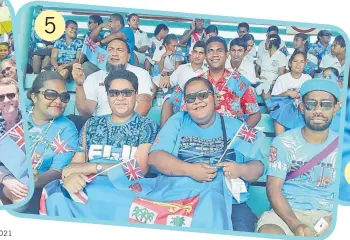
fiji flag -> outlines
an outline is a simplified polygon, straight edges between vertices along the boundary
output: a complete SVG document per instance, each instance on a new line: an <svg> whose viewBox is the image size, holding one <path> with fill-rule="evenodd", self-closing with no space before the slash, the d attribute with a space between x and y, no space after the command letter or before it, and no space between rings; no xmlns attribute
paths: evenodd
<svg viewBox="0 0 350 240"><path fill-rule="evenodd" d="M20 146L21 146L21 142L19 142L12 138L9 133L11 130L8 132L1 138L0 143L0 162L2 162L6 168L10 171L15 178L19 180L24 184L26 184L28 179L28 170L26 162L26 158L25 153Z"/></svg>
<svg viewBox="0 0 350 240"><path fill-rule="evenodd" d="M178 85L176 85L173 90L173 92L170 97L169 99L170 103L172 103L176 108L176 109L180 110L182 103L183 96L183 92L182 88Z"/></svg>
<svg viewBox="0 0 350 240"><path fill-rule="evenodd" d="M254 128L248 126L243 122L238 121L241 123L240 128L239 126L238 130L231 140L227 148L228 149L234 149L239 152L246 157L250 158L254 158L260 155L260 149L265 139L265 134L262 132Z"/></svg>
<svg viewBox="0 0 350 240"><path fill-rule="evenodd" d="M280 51L286 56L290 55L289 54L288 50L285 45L284 47L280 48Z"/></svg>
<svg viewBox="0 0 350 240"><path fill-rule="evenodd" d="M232 73L230 78L228 79L226 84L228 88L232 90L237 96L242 97L245 92L249 87L251 84L252 83L237 71L236 71Z"/></svg>
<svg viewBox="0 0 350 240"><path fill-rule="evenodd" d="M106 64L108 59L109 53L104 49L96 45L89 37L90 36L86 36L84 42L83 48L82 49L82 53L87 57L90 62L94 64L99 68L103 70L106 70Z"/></svg>
<svg viewBox="0 0 350 240"><path fill-rule="evenodd" d="M306 63L304 69L305 73L310 74L311 74L316 70L317 66L317 64L312 61L308 59L307 58Z"/></svg>
<svg viewBox="0 0 350 240"><path fill-rule="evenodd" d="M19 123L15 125L12 129L9 130L7 134L14 140L19 148L24 152L25 152L25 140L23 127L23 123L21 120Z"/></svg>
<svg viewBox="0 0 350 240"><path fill-rule="evenodd" d="M150 179L144 179L144 174L139 166L137 159L135 157L135 153L137 149L136 147L132 147L124 144L122 153L123 159L121 162L117 164L118 166L111 168L108 172L108 177L114 186L119 190L126 190L138 194L145 194L152 190L154 186L154 181Z"/></svg>

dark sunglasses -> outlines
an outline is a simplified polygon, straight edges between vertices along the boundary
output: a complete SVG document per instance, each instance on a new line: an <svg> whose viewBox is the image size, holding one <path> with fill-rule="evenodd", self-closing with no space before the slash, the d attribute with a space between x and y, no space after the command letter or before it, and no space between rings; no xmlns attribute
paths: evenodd
<svg viewBox="0 0 350 240"><path fill-rule="evenodd" d="M10 71L11 67L7 67L3 69L2 68L1 74L3 74L3 76L6 72Z"/></svg>
<svg viewBox="0 0 350 240"><path fill-rule="evenodd" d="M44 91L39 91L36 93L40 93L44 95L45 99L50 100L55 100L59 97L62 103L68 103L70 100L70 94L68 92L64 92L59 94L57 91L49 89L48 89Z"/></svg>
<svg viewBox="0 0 350 240"><path fill-rule="evenodd" d="M111 97L118 97L121 93L123 97L131 97L131 95L135 92L137 91L130 89L117 90L115 89L109 89L108 92L108 96Z"/></svg>
<svg viewBox="0 0 350 240"><path fill-rule="evenodd" d="M194 103L197 97L200 99L198 100L204 100L208 98L210 94L213 94L213 92L208 90L204 90L202 91L201 91L185 95L184 99L186 103Z"/></svg>
<svg viewBox="0 0 350 240"><path fill-rule="evenodd" d="M323 100L319 102L315 100L309 100L304 103L306 110L310 111L315 109L316 108L319 103L322 111L327 111L331 110L333 106L333 102L329 100Z"/></svg>
<svg viewBox="0 0 350 240"><path fill-rule="evenodd" d="M5 100L5 96L6 97L10 100L14 99L16 97L16 93L7 93L9 94L0 95L0 102L3 102Z"/></svg>
<svg viewBox="0 0 350 240"><path fill-rule="evenodd" d="M332 34L330 33L325 33L321 36L332 36Z"/></svg>

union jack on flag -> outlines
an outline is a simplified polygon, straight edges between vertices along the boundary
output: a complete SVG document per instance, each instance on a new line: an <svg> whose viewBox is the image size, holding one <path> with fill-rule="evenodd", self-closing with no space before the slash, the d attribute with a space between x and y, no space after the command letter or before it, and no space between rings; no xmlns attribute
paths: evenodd
<svg viewBox="0 0 350 240"><path fill-rule="evenodd" d="M61 140L59 132L54 139L52 144L50 145L55 149L54 152L56 154L58 154L65 153L73 151L73 149L68 147L67 144L67 142L63 140Z"/></svg>
<svg viewBox="0 0 350 240"><path fill-rule="evenodd" d="M86 35L84 43L86 44L89 49L93 52L95 52L98 46L87 36Z"/></svg>
<svg viewBox="0 0 350 240"><path fill-rule="evenodd" d="M132 181L137 180L143 178L144 178L144 176L141 169L138 164L138 163L136 159L132 159L127 161L121 165L123 170L125 174L128 178L129 181Z"/></svg>
<svg viewBox="0 0 350 240"><path fill-rule="evenodd" d="M244 125L243 126L238 134L238 136L236 137L243 139L245 141L253 144L256 138L257 132L254 128L249 128L248 126Z"/></svg>
<svg viewBox="0 0 350 240"><path fill-rule="evenodd" d="M22 120L21 122L20 122L8 132L8 135L15 141L19 148L20 147L24 152L25 140L23 126Z"/></svg>
<svg viewBox="0 0 350 240"><path fill-rule="evenodd" d="M105 58L105 56L103 54L99 53L98 52L98 56L97 59L99 63L100 63L104 62Z"/></svg>

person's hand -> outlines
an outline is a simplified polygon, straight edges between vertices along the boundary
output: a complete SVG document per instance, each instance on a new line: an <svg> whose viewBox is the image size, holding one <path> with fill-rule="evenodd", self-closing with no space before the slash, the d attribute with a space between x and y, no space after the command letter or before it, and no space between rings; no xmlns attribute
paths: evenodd
<svg viewBox="0 0 350 240"><path fill-rule="evenodd" d="M215 178L217 173L217 169L210 166L211 165L206 164L202 164L196 163L197 164L192 164L192 165L189 170L190 172L189 177L199 182L210 182Z"/></svg>
<svg viewBox="0 0 350 240"><path fill-rule="evenodd" d="M57 72L61 72L62 70L66 68L66 65L64 64L57 66L56 70Z"/></svg>
<svg viewBox="0 0 350 240"><path fill-rule="evenodd" d="M161 56L164 58L168 57L166 56L171 56L173 53L173 51L167 49L166 52Z"/></svg>
<svg viewBox="0 0 350 240"><path fill-rule="evenodd" d="M100 27L105 28L109 28L110 30L110 23L109 22L105 22L101 24L100 23Z"/></svg>
<svg viewBox="0 0 350 240"><path fill-rule="evenodd" d="M88 179L85 175L77 173L75 173L66 178L63 179L63 184L65 189L70 193L77 193L84 189L88 180Z"/></svg>
<svg viewBox="0 0 350 240"><path fill-rule="evenodd" d="M304 224L300 224L295 228L294 232L295 236L312 237L316 236L316 234L314 230L308 226Z"/></svg>
<svg viewBox="0 0 350 240"><path fill-rule="evenodd" d="M290 96L292 98L296 98L298 96L298 92L294 90L288 90L288 96Z"/></svg>
<svg viewBox="0 0 350 240"><path fill-rule="evenodd" d="M165 75L167 76L163 76L159 84L159 87L162 88L169 88L170 86L170 80L169 76Z"/></svg>
<svg viewBox="0 0 350 240"><path fill-rule="evenodd" d="M216 166L221 166L223 167L223 171L225 176L231 179L236 179L240 177L241 177L243 169L242 165L235 162L219 162L221 163L217 163Z"/></svg>
<svg viewBox="0 0 350 240"><path fill-rule="evenodd" d="M192 32L194 32L196 27L195 19L193 19L191 23L190 30Z"/></svg>
<svg viewBox="0 0 350 240"><path fill-rule="evenodd" d="M37 169L33 169L33 171L34 183L37 182L38 178L38 170Z"/></svg>
<svg viewBox="0 0 350 240"><path fill-rule="evenodd" d="M5 187L16 197L20 199L24 198L27 196L28 192L28 187L23 184L16 179L12 177L5 177L5 178L2 182Z"/></svg>
<svg viewBox="0 0 350 240"><path fill-rule="evenodd" d="M80 163L76 164L72 163L68 165L68 166L63 169L62 174L62 179L69 177L70 175L78 173L78 174L82 174L86 175L91 174L94 172L89 172L89 164L87 163L80 164L82 163Z"/></svg>
<svg viewBox="0 0 350 240"><path fill-rule="evenodd" d="M83 86L83 84L85 80L85 74L84 74L82 65L79 63L74 63L73 65L72 72L72 76L77 86Z"/></svg>

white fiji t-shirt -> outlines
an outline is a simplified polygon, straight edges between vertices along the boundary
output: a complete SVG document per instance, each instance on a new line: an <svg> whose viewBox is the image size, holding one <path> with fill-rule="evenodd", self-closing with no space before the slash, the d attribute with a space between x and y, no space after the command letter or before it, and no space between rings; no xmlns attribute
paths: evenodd
<svg viewBox="0 0 350 240"><path fill-rule="evenodd" d="M344 66L341 66L341 65L337 57L332 55L331 53L326 55L325 55L322 60L319 67L324 69L325 68L329 67L333 67L337 69L339 71L339 75L344 69Z"/></svg>
<svg viewBox="0 0 350 240"><path fill-rule="evenodd" d="M270 82L274 81L279 75L279 68L281 67L285 67L287 62L287 58L282 52L278 51L276 51L270 58L270 55L268 51L266 51L259 57L256 63L258 65L261 67L261 72L260 76L264 77Z"/></svg>
<svg viewBox="0 0 350 240"><path fill-rule="evenodd" d="M272 95L278 95L283 93L291 89L300 89L303 83L313 78L310 75L306 74L302 74L302 76L298 79L293 78L290 72L285 74L281 75L276 81L272 91Z"/></svg>
<svg viewBox="0 0 350 240"><path fill-rule="evenodd" d="M171 72L175 70L176 66L176 62L182 62L184 61L184 57L179 55L170 55L172 56L168 56L165 58L163 72ZM158 48L156 49L152 60L156 62L158 62L160 61L162 56L166 51L165 47L164 46L160 48ZM182 53L179 48L178 51Z"/></svg>
<svg viewBox="0 0 350 240"><path fill-rule="evenodd" d="M97 105L93 115L98 116L106 115L112 113L108 102L107 95L104 84L104 81L108 74L105 70L101 70L88 76L86 80L83 85L85 93L87 99L92 100L97 102ZM148 72L141 68L128 64L126 69L132 72L137 76L138 80L138 94L147 94L152 95L152 85L151 78Z"/></svg>
<svg viewBox="0 0 350 240"><path fill-rule="evenodd" d="M195 71L193 69L191 63L186 63L188 64L183 64L181 65L171 74L170 79L170 83L172 87L178 85L182 88L183 88L186 82L190 79L194 77L196 77L205 72L209 69L203 65L205 64L203 64L201 68L200 68Z"/></svg>

